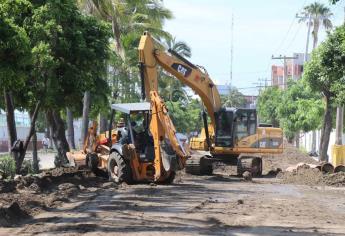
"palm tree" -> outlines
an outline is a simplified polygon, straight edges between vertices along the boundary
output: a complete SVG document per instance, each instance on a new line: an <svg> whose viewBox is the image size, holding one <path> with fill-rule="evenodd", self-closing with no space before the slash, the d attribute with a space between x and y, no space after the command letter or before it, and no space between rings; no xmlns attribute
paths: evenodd
<svg viewBox="0 0 345 236"><path fill-rule="evenodd" d="M182 100L185 98L183 88L182 90L183 85L180 81L174 78L171 74L166 72L167 71L161 71L160 74L159 86L160 90L160 95L166 100ZM192 54L191 52L191 48L186 42L177 40L176 37L173 37L165 41L165 46L170 49L174 50L176 52L180 55L184 57L190 58ZM176 99L174 98L178 97L181 99Z"/></svg>
<svg viewBox="0 0 345 236"><path fill-rule="evenodd" d="M113 48L118 60L116 69L114 66L113 70L120 74L119 78L121 78L115 86L116 92L119 87L125 88L123 99L129 101L135 99L138 76L135 76L136 71L137 57L136 47L137 43L133 43L133 41L137 40L144 31L149 31L159 38L162 37L166 39L170 39L171 35L163 30L164 21L173 17L171 11L165 8L160 0L78 0L78 3L81 10L100 19L110 23L112 27L113 39ZM85 91L86 102L90 100L90 96L95 95ZM88 111L83 114L83 120L87 121ZM86 133L86 128L81 131ZM86 103L83 105L90 106L90 105ZM82 137L85 136L82 132Z"/></svg>
<svg viewBox="0 0 345 236"><path fill-rule="evenodd" d="M302 17L299 22L307 22L307 24L309 24L309 17L310 19L310 26L307 27L313 27L312 35L313 37L313 51L316 47L318 42L318 33L320 28L320 24L322 24L326 31L328 31L333 28L332 27L332 23L330 19L331 16L333 15L328 7L321 3L317 2L316 2L306 6L305 6L302 12ZM315 152L316 148L316 130L312 131L312 152Z"/></svg>
<svg viewBox="0 0 345 236"><path fill-rule="evenodd" d="M315 49L317 45L318 41L318 35L321 23L327 32L333 28L332 23L330 19L333 14L328 7L321 3L317 2L316 2L306 6L305 6L302 12L302 16L303 16L300 20L300 22L308 22L309 24L309 16L311 19L311 25L309 25L313 27L312 35L313 37L313 49Z"/></svg>
<svg viewBox="0 0 345 236"><path fill-rule="evenodd" d="M190 58L191 56L191 49L189 45L186 42L182 41L177 41L175 36L171 39L166 41L166 44L168 48L173 50L183 56L186 57Z"/></svg>
<svg viewBox="0 0 345 236"><path fill-rule="evenodd" d="M134 31L140 34L147 30L151 32L158 37L170 38L170 34L164 31L163 28L164 20L173 18L170 10L166 9L159 0L78 0L80 8L85 12L93 15L103 20L111 23L115 45L115 51L119 57L120 56L123 61L125 60L125 50L122 39L122 36L126 34Z"/></svg>

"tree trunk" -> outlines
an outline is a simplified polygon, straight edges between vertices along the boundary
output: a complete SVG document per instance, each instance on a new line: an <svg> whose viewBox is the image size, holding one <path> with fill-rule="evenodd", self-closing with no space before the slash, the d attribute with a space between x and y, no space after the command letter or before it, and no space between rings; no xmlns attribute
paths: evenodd
<svg viewBox="0 0 345 236"><path fill-rule="evenodd" d="M287 137L287 140L289 144L293 144L294 138L292 137Z"/></svg>
<svg viewBox="0 0 345 236"><path fill-rule="evenodd" d="M36 131L35 131L32 137L33 156L33 160L32 165L33 171L34 173L38 173L39 171L39 164L37 150L37 138Z"/></svg>
<svg viewBox="0 0 345 236"><path fill-rule="evenodd" d="M80 146L81 150L84 144L85 139L87 136L89 120L90 104L91 96L90 91L86 91L84 94L83 109L82 125L81 132L81 141Z"/></svg>
<svg viewBox="0 0 345 236"><path fill-rule="evenodd" d="M38 114L40 107L40 102L41 101L37 102L34 110L30 112L30 118L31 122L30 123L30 127L28 135L26 137L22 150L20 150L19 155L17 162L17 170L16 168L17 173L20 173L20 170L24 159L26 154L27 149L32 137L35 133L35 127ZM37 151L36 153L36 159L37 157Z"/></svg>
<svg viewBox="0 0 345 236"><path fill-rule="evenodd" d="M313 35L314 40L313 41L313 51L316 47L318 42L318 35L319 25L314 24ZM314 129L312 132L312 148L311 152L316 152L316 144L317 146L316 141L317 143L316 136L316 132Z"/></svg>
<svg viewBox="0 0 345 236"><path fill-rule="evenodd" d="M18 161L19 153L17 152L12 152L11 148L17 139L16 125L15 120L14 107L13 100L11 92L4 90L4 99L5 103L6 117L8 133L8 149L16 163L16 173L18 174L21 166Z"/></svg>
<svg viewBox="0 0 345 236"><path fill-rule="evenodd" d="M319 24L321 23L317 22L314 22L314 26L312 34L313 34L313 51L316 47L318 42L318 38Z"/></svg>
<svg viewBox="0 0 345 236"><path fill-rule="evenodd" d="M73 118L73 114L71 110L67 107L66 111L67 115L67 136L68 142L70 149L75 149L74 133Z"/></svg>
<svg viewBox="0 0 345 236"><path fill-rule="evenodd" d="M100 124L99 127L100 133L103 133L107 131L108 127L108 121L106 117L101 114L100 113L99 124Z"/></svg>
<svg viewBox="0 0 345 236"><path fill-rule="evenodd" d="M296 148L299 148L300 146L300 140L299 139L300 133L298 130L295 134L295 140Z"/></svg>
<svg viewBox="0 0 345 236"><path fill-rule="evenodd" d="M328 157L327 154L330 136L330 135L332 128L332 108L330 102L330 98L329 96L325 96L325 101L326 105L325 110L323 124L321 134L320 149L319 147L320 153L319 160L322 161L328 161Z"/></svg>
<svg viewBox="0 0 345 236"><path fill-rule="evenodd" d="M52 133L52 127L50 125L49 120L48 122L47 111L45 114L46 128L45 136L46 134L46 136L49 140L49 144L48 148L53 148L55 151L55 148L53 144Z"/></svg>
<svg viewBox="0 0 345 236"><path fill-rule="evenodd" d="M4 99L5 103L6 117L8 133L8 150L11 151L11 148L14 143L17 139L17 135L16 128L14 111L14 107L11 93L6 91L4 91Z"/></svg>
<svg viewBox="0 0 345 236"><path fill-rule="evenodd" d="M34 112L36 111L31 111L30 114L30 121L33 126L32 143L32 155L33 153L32 168L34 173L38 173L39 171L39 164L37 150L37 136L36 131L35 124L33 124L33 123L37 122L34 119Z"/></svg>
<svg viewBox="0 0 345 236"><path fill-rule="evenodd" d="M121 40L121 36L120 27L117 20L116 16L113 16L112 19L112 28L115 44L115 49L116 53L120 56L123 61L125 60L125 53Z"/></svg>
<svg viewBox="0 0 345 236"><path fill-rule="evenodd" d="M65 134L65 130L64 123L60 116L59 112L58 112L54 110L49 110L47 113L48 122L52 128L52 136L54 144L57 149L57 155L55 156L55 160L54 162L56 167L66 166L68 163L68 159L65 153L69 151L69 147Z"/></svg>
<svg viewBox="0 0 345 236"><path fill-rule="evenodd" d="M312 148L311 149L313 150L311 150L313 153L316 152L316 143L317 141L316 136L316 132L314 129L312 132Z"/></svg>
<svg viewBox="0 0 345 236"><path fill-rule="evenodd" d="M338 145L342 145L342 141L343 127L343 107L339 106L341 107L337 107L336 122L336 139L335 144Z"/></svg>

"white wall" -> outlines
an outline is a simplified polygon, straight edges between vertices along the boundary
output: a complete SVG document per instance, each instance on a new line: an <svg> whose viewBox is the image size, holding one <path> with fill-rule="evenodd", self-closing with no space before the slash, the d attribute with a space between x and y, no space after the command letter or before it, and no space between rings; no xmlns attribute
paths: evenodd
<svg viewBox="0 0 345 236"><path fill-rule="evenodd" d="M312 147L312 133L311 131L309 132L300 134L300 146L305 148L307 152L311 151ZM335 143L335 129L333 129L330 135L330 140L327 153L329 157L329 161L331 162L332 161L331 156L331 148ZM321 134L321 130L317 130L316 133L316 141L317 139L316 151L319 152L319 147ZM345 141L345 134L343 134L343 141Z"/></svg>

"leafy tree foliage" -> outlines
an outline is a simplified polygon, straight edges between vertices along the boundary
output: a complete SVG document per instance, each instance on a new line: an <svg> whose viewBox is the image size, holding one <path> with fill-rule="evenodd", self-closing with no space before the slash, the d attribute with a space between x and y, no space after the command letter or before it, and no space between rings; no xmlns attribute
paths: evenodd
<svg viewBox="0 0 345 236"><path fill-rule="evenodd" d="M224 103L224 106L231 107L245 107L246 103L246 100L244 96L241 92L239 92L237 88L233 87L230 91L228 95L221 95L221 100L223 105Z"/></svg>
<svg viewBox="0 0 345 236"><path fill-rule="evenodd" d="M333 33L328 36L327 40L320 45L313 53L310 62L307 64L304 76L305 79L313 90L320 93L324 96L325 106L325 110L322 128L322 134L320 146L320 154L321 160L327 160L327 152L330 134L332 127L332 116L333 106L336 102L339 104L344 104L343 96L344 80L345 45L345 26L340 26Z"/></svg>
<svg viewBox="0 0 345 236"><path fill-rule="evenodd" d="M279 121L278 108L279 106L282 102L282 91L277 87L269 87L261 92L258 98L258 102L257 104L259 117L261 122L265 123L269 123L273 125L274 127L278 127L279 125Z"/></svg>
<svg viewBox="0 0 345 236"><path fill-rule="evenodd" d="M32 116L31 128L28 136L24 144L24 148L17 160L17 173L25 154L25 151L31 137L35 132L35 124L40 106L50 114L50 124L55 128L53 137L59 152L59 156L63 156L68 147L65 143L64 125L59 113L67 106L72 107L80 101L85 90L99 89L103 87L102 91L107 91L107 84L101 82L106 73L106 61L108 57L108 46L111 33L110 26L97 20L93 17L83 15L78 9L74 0L64 0L58 1L50 0L44 1L34 0L30 2L23 0L5 0L0 6L0 32L6 37L1 37L0 52L0 69L1 87L5 90L7 111L14 110L14 105L18 108L27 109ZM14 120L10 125L15 132L15 125ZM16 135L14 131L12 136L16 139ZM10 99L12 94L15 99Z"/></svg>
<svg viewBox="0 0 345 236"><path fill-rule="evenodd" d="M30 56L29 38L23 26L24 16L30 11L31 5L27 0L16 0L14 1L5 1L0 4L0 62L0 87L1 91L5 90L13 90L22 87L26 78L25 70L25 66L30 63Z"/></svg>
<svg viewBox="0 0 345 236"><path fill-rule="evenodd" d="M291 140L295 136L296 132L298 132L302 130L306 132L319 128L321 122L321 118L323 111L323 106L321 96L319 96L313 92L311 90L306 84L304 80L300 80L298 81L289 81L287 90L282 92L282 98L281 102L278 107L277 111L278 117L280 124L284 131L286 137Z"/></svg>
<svg viewBox="0 0 345 236"><path fill-rule="evenodd" d="M199 131L202 126L202 119L200 114L201 114L200 102L196 99L192 99L188 102L183 102L179 101L175 102L166 102L167 106L169 109L169 114L171 117L177 131L183 133L187 134L193 131Z"/></svg>

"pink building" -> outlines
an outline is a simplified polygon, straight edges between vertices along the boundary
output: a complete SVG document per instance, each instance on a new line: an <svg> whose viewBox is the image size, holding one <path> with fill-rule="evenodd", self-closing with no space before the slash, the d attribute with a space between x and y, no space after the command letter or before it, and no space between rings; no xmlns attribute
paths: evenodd
<svg viewBox="0 0 345 236"><path fill-rule="evenodd" d="M277 86L282 89L286 89L288 79L290 79L297 80L301 78L303 71L304 58L304 54L302 53L294 53L293 56L297 58L295 59L287 59L286 62L285 67L284 69L284 65L272 65L271 70L271 85L273 86Z"/></svg>

